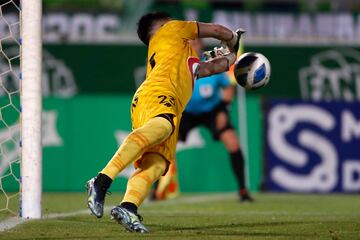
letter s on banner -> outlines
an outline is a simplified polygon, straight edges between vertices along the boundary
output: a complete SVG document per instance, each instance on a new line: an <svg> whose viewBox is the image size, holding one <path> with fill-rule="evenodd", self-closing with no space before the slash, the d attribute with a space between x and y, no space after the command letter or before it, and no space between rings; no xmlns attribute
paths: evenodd
<svg viewBox="0 0 360 240"><path fill-rule="evenodd" d="M282 189L287 191L306 192L316 191L321 192L326 192L330 191L336 186L338 179L337 171L338 165L338 160L336 148L332 142L320 132L333 130L336 121L332 115L326 110L314 105L306 104L279 104L273 106L268 115L268 133L267 137L268 147L276 161L270 164L269 175L269 180ZM309 153L311 153L321 160L317 161ZM314 131L313 128L321 129L321 131ZM293 140L289 142L289 135ZM306 127L310 125L314 128Z"/></svg>

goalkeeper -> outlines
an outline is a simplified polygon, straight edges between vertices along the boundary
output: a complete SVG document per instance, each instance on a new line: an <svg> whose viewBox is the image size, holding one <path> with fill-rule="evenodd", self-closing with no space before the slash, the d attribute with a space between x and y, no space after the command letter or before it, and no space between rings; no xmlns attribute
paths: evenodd
<svg viewBox="0 0 360 240"><path fill-rule="evenodd" d="M194 83L197 77L202 77L226 71L235 60L242 31L234 32L218 24L174 20L166 13L160 12L143 15L138 23L137 33L140 39L148 48L148 57L146 78L134 95L131 107L131 118L133 130L127 137L105 167L98 175L87 182L88 196L88 206L93 214L97 217L102 217L103 213L105 195L114 178L129 164L134 163L136 170L128 180L127 187L123 200L119 205L111 209L111 217L124 226L128 231L145 233L149 231L142 223L142 217L137 213L138 208L149 194L152 184L167 172L168 167L174 157L180 120L183 111L191 96ZM216 58L211 61L200 63L197 54L187 41L207 37L217 38L225 43L230 49L229 54Z"/></svg>
<svg viewBox="0 0 360 240"><path fill-rule="evenodd" d="M193 94L182 116L179 132L179 141L186 141L187 136L191 129L201 125L207 127L211 132L214 140L223 142L229 154L232 168L238 183L240 202L250 201L254 201L248 192L246 187L245 178L244 158L234 129L230 121L229 116L228 108L233 98L234 88L229 78L225 72L207 77L199 79L195 84ZM174 196L173 192L174 184L178 190L176 175L176 170L171 168L173 170L167 172L166 176L160 178L152 195L152 199L159 200ZM199 56L203 53L203 45L201 39L189 41ZM219 50L217 54L216 50L211 52L213 56L207 57L215 57L219 54L227 54Z"/></svg>

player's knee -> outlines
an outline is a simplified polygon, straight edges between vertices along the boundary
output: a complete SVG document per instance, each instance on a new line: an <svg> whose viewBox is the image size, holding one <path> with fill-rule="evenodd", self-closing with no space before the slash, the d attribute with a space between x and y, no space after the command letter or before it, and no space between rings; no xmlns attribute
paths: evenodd
<svg viewBox="0 0 360 240"><path fill-rule="evenodd" d="M163 175L168 166L168 164L167 160L165 160L162 156L158 155L158 157L154 159L154 168L156 168L156 172L157 170L159 176Z"/></svg>
<svg viewBox="0 0 360 240"><path fill-rule="evenodd" d="M162 175L164 174L168 166L168 162L160 155L156 153L147 153L144 158L142 162L141 167L142 169L147 170L153 173L154 179L154 181Z"/></svg>
<svg viewBox="0 0 360 240"><path fill-rule="evenodd" d="M228 123L228 119L226 113L224 112L219 112L217 116L216 117L216 127L217 129L221 129L225 128Z"/></svg>
<svg viewBox="0 0 360 240"><path fill-rule="evenodd" d="M237 139L235 131L232 129L227 129L227 130L221 133L220 138L224 144L226 148L229 152L235 152L239 150L240 148L238 139Z"/></svg>
<svg viewBox="0 0 360 240"><path fill-rule="evenodd" d="M228 152L232 153L238 151L240 149L238 145L232 144L228 145L227 148Z"/></svg>

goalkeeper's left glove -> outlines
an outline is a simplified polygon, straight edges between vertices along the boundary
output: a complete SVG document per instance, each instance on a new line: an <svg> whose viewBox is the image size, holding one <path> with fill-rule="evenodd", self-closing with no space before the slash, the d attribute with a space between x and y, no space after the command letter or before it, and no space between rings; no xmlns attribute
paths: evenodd
<svg viewBox="0 0 360 240"><path fill-rule="evenodd" d="M240 40L242 36L245 32L245 30L241 28L240 28L233 32L232 33L233 35L231 40L222 42L224 44L230 48L230 50L233 50L233 52L237 53L239 49L240 44Z"/></svg>

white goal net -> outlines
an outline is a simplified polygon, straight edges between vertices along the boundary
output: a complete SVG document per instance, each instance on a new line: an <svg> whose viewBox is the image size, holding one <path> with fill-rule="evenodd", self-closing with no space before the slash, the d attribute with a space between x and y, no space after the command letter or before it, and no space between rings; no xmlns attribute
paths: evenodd
<svg viewBox="0 0 360 240"><path fill-rule="evenodd" d="M0 1L0 92L0 208L1 214L6 214L10 213L14 214L18 214L19 204L20 168L20 87L20 10L19 1Z"/></svg>

